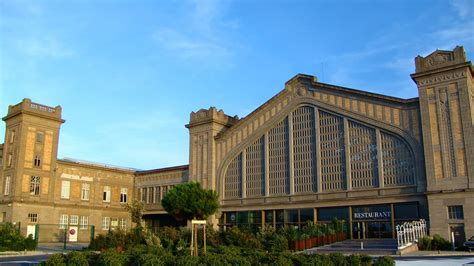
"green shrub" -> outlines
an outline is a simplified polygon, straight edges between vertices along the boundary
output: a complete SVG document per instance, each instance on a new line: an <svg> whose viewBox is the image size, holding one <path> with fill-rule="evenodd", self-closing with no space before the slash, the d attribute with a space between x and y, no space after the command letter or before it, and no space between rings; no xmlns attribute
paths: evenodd
<svg viewBox="0 0 474 266"><path fill-rule="evenodd" d="M229 230L226 231L222 233L223 241L224 239L225 244L243 247L252 248L260 248L260 243L257 239L256 236L249 232L243 231L245 230L240 230L239 228L234 226Z"/></svg>
<svg viewBox="0 0 474 266"><path fill-rule="evenodd" d="M261 246L266 250L272 252L280 252L288 250L288 241L286 237L284 235L276 233L272 228L266 228L260 230L257 235L257 239L260 243L260 247Z"/></svg>
<svg viewBox="0 0 474 266"><path fill-rule="evenodd" d="M339 253L332 253L328 255L330 256L329 257L332 262L335 266L345 266L349 265L346 259L346 258L343 254Z"/></svg>
<svg viewBox="0 0 474 266"><path fill-rule="evenodd" d="M165 265L165 263L158 255L154 254L142 254L140 257L138 266L139 265L144 266L156 266Z"/></svg>
<svg viewBox="0 0 474 266"><path fill-rule="evenodd" d="M19 234L17 227L10 223L5 223L0 225L0 251L22 251L26 249L28 250L32 250L36 249L37 244L35 240L33 239L31 235L26 238Z"/></svg>
<svg viewBox="0 0 474 266"><path fill-rule="evenodd" d="M395 266L395 262L393 258L389 256L385 256L381 257L376 261L375 266Z"/></svg>
<svg viewBox="0 0 474 266"><path fill-rule="evenodd" d="M60 253L57 253L52 255L46 260L45 265L48 266L66 266L66 261L64 255Z"/></svg>
<svg viewBox="0 0 474 266"><path fill-rule="evenodd" d="M70 252L67 256L67 265L70 266L88 266L89 264L86 254L82 252L76 251L72 251L74 252Z"/></svg>
<svg viewBox="0 0 474 266"><path fill-rule="evenodd" d="M441 237L440 235L436 234L435 234L431 242L432 250L451 250L451 243L447 240Z"/></svg>
<svg viewBox="0 0 474 266"><path fill-rule="evenodd" d="M372 265L373 261L373 258L365 254L361 254L363 255L360 255L361 263L361 265L365 266L369 266Z"/></svg>
<svg viewBox="0 0 474 266"><path fill-rule="evenodd" d="M421 250L431 250L431 238L428 236L424 236L423 238L419 239L418 244L418 249Z"/></svg>
<svg viewBox="0 0 474 266"><path fill-rule="evenodd" d="M98 262L99 265L108 265L106 266L112 265L116 266L125 265L127 261L125 255L122 254L113 249L109 249L99 255Z"/></svg>
<svg viewBox="0 0 474 266"><path fill-rule="evenodd" d="M348 264L352 266L360 266L362 265L362 261L360 256L357 254L351 254L351 255L347 257Z"/></svg>
<svg viewBox="0 0 474 266"><path fill-rule="evenodd" d="M200 259L200 258L196 256L192 256L186 255L184 256L177 256L175 260L171 265L184 266L190 266L199 265Z"/></svg>

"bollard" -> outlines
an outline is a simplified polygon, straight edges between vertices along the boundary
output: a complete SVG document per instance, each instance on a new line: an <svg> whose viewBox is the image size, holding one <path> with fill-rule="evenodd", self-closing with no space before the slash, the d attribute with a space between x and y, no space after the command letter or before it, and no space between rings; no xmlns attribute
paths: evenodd
<svg viewBox="0 0 474 266"><path fill-rule="evenodd" d="M364 248L362 240L361 242L361 248L359 249L363 250Z"/></svg>

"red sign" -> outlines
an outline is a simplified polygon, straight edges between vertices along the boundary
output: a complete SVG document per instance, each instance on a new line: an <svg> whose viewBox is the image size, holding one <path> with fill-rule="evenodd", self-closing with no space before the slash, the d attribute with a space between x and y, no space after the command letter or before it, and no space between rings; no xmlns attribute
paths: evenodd
<svg viewBox="0 0 474 266"><path fill-rule="evenodd" d="M73 235L77 232L73 229L70 229L69 233L72 235Z"/></svg>

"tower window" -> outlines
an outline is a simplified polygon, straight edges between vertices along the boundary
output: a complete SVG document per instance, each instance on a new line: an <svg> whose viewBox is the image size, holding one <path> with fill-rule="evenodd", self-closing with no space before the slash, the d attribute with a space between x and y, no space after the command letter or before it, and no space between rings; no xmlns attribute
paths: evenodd
<svg viewBox="0 0 474 266"><path fill-rule="evenodd" d="M8 159L7 166L10 167L12 166L13 158L13 154L11 153L8 154Z"/></svg>
<svg viewBox="0 0 474 266"><path fill-rule="evenodd" d="M10 134L10 143L11 145L14 141L15 137L15 130L12 130Z"/></svg>
<svg viewBox="0 0 474 266"><path fill-rule="evenodd" d="M41 165L41 156L39 155L35 155L34 162L34 166L36 167L40 167Z"/></svg>
<svg viewBox="0 0 474 266"><path fill-rule="evenodd" d="M37 132L36 135L36 142L39 143L43 143L44 139L44 133L42 132Z"/></svg>
<svg viewBox="0 0 474 266"><path fill-rule="evenodd" d="M39 195L40 193L40 182L41 178L37 176L31 176L30 179L30 195Z"/></svg>

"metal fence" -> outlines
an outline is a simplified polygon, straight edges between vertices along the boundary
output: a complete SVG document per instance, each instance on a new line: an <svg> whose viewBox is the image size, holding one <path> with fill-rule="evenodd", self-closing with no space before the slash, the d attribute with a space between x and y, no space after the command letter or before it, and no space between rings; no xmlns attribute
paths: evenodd
<svg viewBox="0 0 474 266"><path fill-rule="evenodd" d="M406 222L400 225L396 225L397 239L398 249L401 249L410 245L417 242L421 238L427 235L427 225L426 220L422 219L418 221Z"/></svg>

